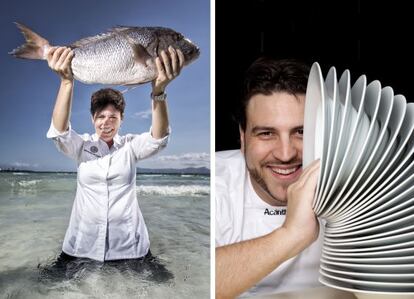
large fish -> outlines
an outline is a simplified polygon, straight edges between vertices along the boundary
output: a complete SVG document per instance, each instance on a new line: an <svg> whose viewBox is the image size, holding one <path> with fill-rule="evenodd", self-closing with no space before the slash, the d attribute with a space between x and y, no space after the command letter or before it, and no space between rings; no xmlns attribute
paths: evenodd
<svg viewBox="0 0 414 299"><path fill-rule="evenodd" d="M136 85L151 81L157 77L157 71L154 58L158 56L162 50L166 50L170 45L183 52L185 59L184 66L198 58L200 52L197 46L181 34L169 28L157 27L132 27L120 26L111 29L105 33L79 40L68 46L74 50L74 57L71 65L74 78L84 83L90 84L95 83L119 85ZM48 41L23 24L15 23L26 39L26 43L8 53L18 58L33 59L45 59L51 46Z"/></svg>

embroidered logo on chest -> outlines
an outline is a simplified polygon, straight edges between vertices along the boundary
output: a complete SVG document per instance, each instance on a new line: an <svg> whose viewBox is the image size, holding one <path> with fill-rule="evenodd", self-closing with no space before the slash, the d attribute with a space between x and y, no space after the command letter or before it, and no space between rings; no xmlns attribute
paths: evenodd
<svg viewBox="0 0 414 299"><path fill-rule="evenodd" d="M95 146L91 146L88 150L88 148L84 148L84 151L96 157L100 158L102 156L98 154L99 151L98 147Z"/></svg>
<svg viewBox="0 0 414 299"><path fill-rule="evenodd" d="M98 152L98 148L96 146L92 146L91 145L90 150L92 153L97 153Z"/></svg>

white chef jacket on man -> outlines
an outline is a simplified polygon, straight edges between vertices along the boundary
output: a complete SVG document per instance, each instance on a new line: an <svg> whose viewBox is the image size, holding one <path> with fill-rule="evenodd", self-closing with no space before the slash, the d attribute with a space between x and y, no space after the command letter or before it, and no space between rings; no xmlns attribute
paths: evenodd
<svg viewBox="0 0 414 299"><path fill-rule="evenodd" d="M216 203L216 247L223 246L259 237L268 234L283 224L286 216L286 207L272 206L262 200L254 191L244 157L240 150L230 150L228 151L216 152L215 158L216 166L216 175L215 179L216 189L215 199ZM323 233L321 230L318 240L298 255L284 262L276 269L239 297L246 297L299 290L315 287L320 287L322 283L318 283L320 258L322 247Z"/></svg>
<svg viewBox="0 0 414 299"><path fill-rule="evenodd" d="M84 257L100 261L137 258L147 255L150 245L148 233L136 196L136 162L154 154L166 146L169 135L157 140L153 138L149 132L137 135L129 134L125 136L114 135L114 143L111 148L95 134L91 135L87 134L80 135L71 129L70 123L68 131L61 133L54 127L52 122L46 137L53 139L59 151L63 153L77 162L77 189L69 224L64 240L62 250L67 254L78 257Z"/></svg>

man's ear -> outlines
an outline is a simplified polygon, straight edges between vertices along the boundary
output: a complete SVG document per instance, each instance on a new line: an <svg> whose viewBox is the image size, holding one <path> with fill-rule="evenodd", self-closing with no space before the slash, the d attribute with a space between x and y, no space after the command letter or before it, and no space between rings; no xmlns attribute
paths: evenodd
<svg viewBox="0 0 414 299"><path fill-rule="evenodd" d="M243 153L245 152L245 132L239 124L240 143L241 147L242 154Z"/></svg>

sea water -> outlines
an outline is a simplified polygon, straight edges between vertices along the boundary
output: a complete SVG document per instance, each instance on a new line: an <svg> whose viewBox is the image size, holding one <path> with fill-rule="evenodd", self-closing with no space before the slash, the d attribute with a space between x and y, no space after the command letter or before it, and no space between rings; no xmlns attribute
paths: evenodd
<svg viewBox="0 0 414 299"><path fill-rule="evenodd" d="M146 273L138 273L118 271L93 271L75 279L67 279L54 282L41 280L39 269L52 263L60 253L76 190L76 173L0 173L0 298L154 298L209 298L210 272L210 215L210 181L208 176L188 175L173 175L165 174L153 175L137 174L137 198L149 231L152 254L175 276L167 282L152 281Z"/></svg>

